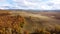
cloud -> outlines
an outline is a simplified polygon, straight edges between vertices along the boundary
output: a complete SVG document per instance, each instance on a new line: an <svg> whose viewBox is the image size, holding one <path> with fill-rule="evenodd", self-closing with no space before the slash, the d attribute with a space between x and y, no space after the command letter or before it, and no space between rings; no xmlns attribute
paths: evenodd
<svg viewBox="0 0 60 34"><path fill-rule="evenodd" d="M40 10L60 10L60 0L1 0L0 3L0 9L4 8L5 9L27 9Z"/></svg>

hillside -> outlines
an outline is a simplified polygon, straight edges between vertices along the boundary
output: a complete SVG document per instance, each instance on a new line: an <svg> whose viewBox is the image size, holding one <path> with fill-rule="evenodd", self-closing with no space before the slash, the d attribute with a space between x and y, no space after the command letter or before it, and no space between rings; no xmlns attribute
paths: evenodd
<svg viewBox="0 0 60 34"><path fill-rule="evenodd" d="M26 27L25 28L32 31L30 32L33 32L33 30L38 29L43 29L54 30L56 27L60 29L59 27L60 25L60 21L59 21L55 19L49 18L51 17L44 16L37 14L28 13L24 12L26 13L22 12L20 15L24 16L27 23Z"/></svg>
<svg viewBox="0 0 60 34"><path fill-rule="evenodd" d="M8 10L1 10L0 13L0 34L9 34L7 33L12 34L60 34L60 20L58 20L54 18L52 18L46 15L46 14L50 14L48 15L52 14L50 12L45 14L46 13L40 13L40 15L38 11L38 13L29 12L21 11L14 11L10 10L12 11Z"/></svg>

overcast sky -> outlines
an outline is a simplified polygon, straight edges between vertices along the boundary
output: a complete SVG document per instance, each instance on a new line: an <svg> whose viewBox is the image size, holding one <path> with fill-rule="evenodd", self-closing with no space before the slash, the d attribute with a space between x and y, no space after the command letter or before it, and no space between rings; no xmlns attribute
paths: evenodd
<svg viewBox="0 0 60 34"><path fill-rule="evenodd" d="M0 0L0 9L26 9L27 11L27 9L40 10L60 10L60 0Z"/></svg>

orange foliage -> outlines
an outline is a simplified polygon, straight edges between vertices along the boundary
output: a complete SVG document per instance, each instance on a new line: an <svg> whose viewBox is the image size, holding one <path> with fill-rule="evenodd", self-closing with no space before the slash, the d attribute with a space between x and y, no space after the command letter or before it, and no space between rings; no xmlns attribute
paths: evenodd
<svg viewBox="0 0 60 34"><path fill-rule="evenodd" d="M3 13L1 14L0 15L0 29L1 27L0 32L3 33L5 32L5 34L12 34L12 31L14 33L18 33L16 34L20 33L21 26L20 25L21 23L24 24L24 18L23 17L19 15L17 15L13 16L15 15L11 16L11 14L7 13ZM5 14L6 14L6 15L5 16ZM3 28L4 28L4 29L3 30Z"/></svg>

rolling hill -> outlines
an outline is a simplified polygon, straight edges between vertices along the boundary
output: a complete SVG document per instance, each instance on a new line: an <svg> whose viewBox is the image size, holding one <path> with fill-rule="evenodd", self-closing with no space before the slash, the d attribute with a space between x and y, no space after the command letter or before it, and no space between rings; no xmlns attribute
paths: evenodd
<svg viewBox="0 0 60 34"><path fill-rule="evenodd" d="M60 34L60 20L58 20L54 18L52 18L44 14L48 14L46 13L43 12L43 14L38 12L36 14L32 12L20 11L14 11L10 10L12 11L8 10L1 10L0 13L0 33L3 34L9 34L7 33L12 34L35 34L33 33L38 34L55 34L53 33L58 34ZM51 13L50 12L48 13L50 16ZM2 12L1 13L1 11L2 11Z"/></svg>

